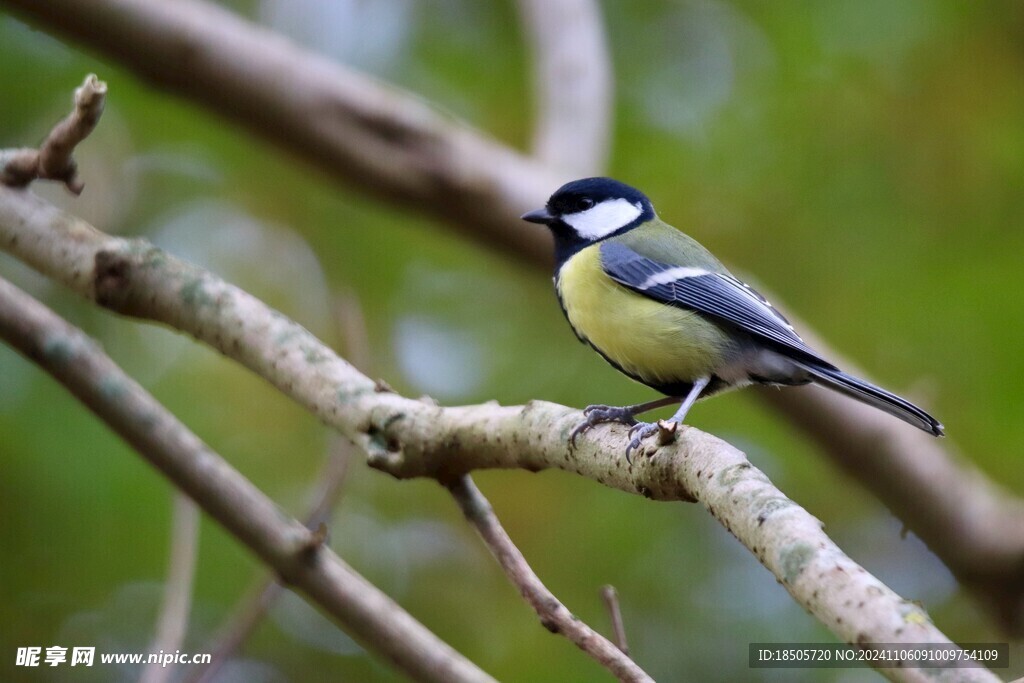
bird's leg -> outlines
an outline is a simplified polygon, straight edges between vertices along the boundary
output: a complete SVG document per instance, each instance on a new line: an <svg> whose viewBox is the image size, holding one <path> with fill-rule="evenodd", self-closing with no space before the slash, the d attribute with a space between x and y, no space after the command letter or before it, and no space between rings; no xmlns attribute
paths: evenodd
<svg viewBox="0 0 1024 683"><path fill-rule="evenodd" d="M688 412L704 389L710 381L710 377L702 377L694 381L691 390L676 412L667 422L681 424ZM632 438L626 449L626 460L630 462L630 453L640 447L642 440L658 431L658 423L636 422L630 429L629 434Z"/></svg>
<svg viewBox="0 0 1024 683"><path fill-rule="evenodd" d="M649 402L621 407L602 405L591 405L584 409L585 419L576 426L570 436L570 445L575 445L576 438L598 424L616 422L631 426L637 424L635 415L677 402L679 397L664 397Z"/></svg>

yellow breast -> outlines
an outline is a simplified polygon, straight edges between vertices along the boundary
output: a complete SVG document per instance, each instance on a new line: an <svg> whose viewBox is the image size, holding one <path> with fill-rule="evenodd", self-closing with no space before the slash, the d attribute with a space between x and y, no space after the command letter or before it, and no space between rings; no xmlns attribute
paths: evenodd
<svg viewBox="0 0 1024 683"><path fill-rule="evenodd" d="M728 338L718 326L695 313L663 304L633 292L611 280L601 269L599 245L595 245L584 249L570 258L559 271L556 284L562 304L575 331L628 374L648 384L661 385L690 381L712 373L722 362L722 355L729 346Z"/></svg>

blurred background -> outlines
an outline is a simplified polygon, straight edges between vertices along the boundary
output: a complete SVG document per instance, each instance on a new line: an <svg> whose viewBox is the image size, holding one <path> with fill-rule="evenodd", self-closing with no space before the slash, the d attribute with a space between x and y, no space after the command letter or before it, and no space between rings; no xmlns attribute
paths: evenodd
<svg viewBox="0 0 1024 683"><path fill-rule="evenodd" d="M916 398L946 424L950 442L1006 488L1024 495L1024 419L1024 301L1018 281L1024 261L1024 3L946 0L846 0L766 3L755 0L646 0L602 4L617 82L610 174L646 190L663 216L778 295L790 310L889 388ZM345 188L188 103L164 95L125 73L0 12L0 148L36 144L68 109L72 91L90 71L109 83L111 93L99 128L77 153L87 191L78 199L40 182L34 189L110 233L143 237L253 292L341 350L347 346L338 306L359 300L370 350L366 370L409 396L428 394L447 404L542 399L575 405L645 401L653 392L626 380L576 341L559 310L547 274L464 242L440 225ZM137 669L11 668L16 646L94 644L108 651L146 651L151 640L167 565L172 488L57 385L8 348L0 345L0 654L0 680L136 681ZM633 657L658 680L872 681L871 671L750 671L746 643L761 641L834 641L721 526L696 505L655 503L558 472L482 472L475 478L546 585L590 625L610 632L598 589L617 586ZM329 528L339 554L457 649L502 681L602 681L608 675L565 640L543 630L436 482L396 482L356 461ZM224 4L314 50L415 91L507 143L525 150L532 130L529 59L513 3L464 0L249 0ZM0 272L100 339L108 353L228 460L289 512L302 514L332 440L326 428L248 372L176 333L120 319L85 303L0 253ZM842 549L904 597L921 601L947 636L960 641L1006 641L937 559L872 497L825 463L812 446L750 396L739 392L696 407L690 421L740 447L782 490L819 518ZM295 596L284 597L224 673L222 681L400 681ZM209 651L213 631L262 569L233 539L204 518L187 650ZM1011 674L1024 675L1018 644Z"/></svg>

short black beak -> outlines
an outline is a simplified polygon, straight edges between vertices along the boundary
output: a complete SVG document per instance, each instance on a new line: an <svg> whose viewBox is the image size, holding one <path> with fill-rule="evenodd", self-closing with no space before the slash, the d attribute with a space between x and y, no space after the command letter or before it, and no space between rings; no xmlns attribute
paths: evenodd
<svg viewBox="0 0 1024 683"><path fill-rule="evenodd" d="M546 208L543 208L528 212L522 215L521 219L528 222L547 225L554 221L555 217Z"/></svg>

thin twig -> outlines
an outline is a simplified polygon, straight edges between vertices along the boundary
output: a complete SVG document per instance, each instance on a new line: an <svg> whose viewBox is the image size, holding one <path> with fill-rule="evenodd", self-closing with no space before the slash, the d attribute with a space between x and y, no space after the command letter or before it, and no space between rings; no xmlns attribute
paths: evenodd
<svg viewBox="0 0 1024 683"><path fill-rule="evenodd" d="M550 264L550 242L546 231L520 222L517 217L571 176L557 173L427 104L424 100L317 54L307 52L272 31L245 20L217 4L195 0L156 3L149 0L0 0L32 21L42 21L67 36L88 42L95 51L113 58L146 81L199 102L234 122L377 197L417 207L446 219L472 239L504 245L503 252Z"/></svg>
<svg viewBox="0 0 1024 683"><path fill-rule="evenodd" d="M359 297L354 291L346 289L337 293L333 302L333 314L342 344L342 355L357 368L364 373L373 376L373 356L371 349L370 338L362 305Z"/></svg>
<svg viewBox="0 0 1024 683"><path fill-rule="evenodd" d="M284 589L272 574L258 579L231 611L230 615L218 629L210 663L203 667L197 667L190 671L184 683L210 683L221 668L247 640ZM354 448L350 441L336 435L332 440L324 469L317 478L318 490L312 497L311 507L304 520L306 527L312 531L326 523L338 501L346 481ZM371 362L369 337L361 303L357 294L350 290L344 290L335 295L334 316L344 351L357 367L367 371Z"/></svg>
<svg viewBox="0 0 1024 683"><path fill-rule="evenodd" d="M616 645L624 654L629 655L629 650L617 592L613 585L604 585L601 590L602 598L608 610Z"/></svg>
<svg viewBox="0 0 1024 683"><path fill-rule="evenodd" d="M0 279L0 337L57 379L140 454L287 581L319 605L366 648L388 660L417 681L493 681L490 677L420 624L392 600L349 567L313 533L281 511L271 500L200 440L106 356L90 338L7 281Z"/></svg>
<svg viewBox="0 0 1024 683"><path fill-rule="evenodd" d="M501 525L490 504L475 485L468 474L445 484L466 518L475 528L510 580L538 615L543 626L554 633L562 634L622 681L654 681L642 669L621 650L570 612L544 585Z"/></svg>
<svg viewBox="0 0 1024 683"><path fill-rule="evenodd" d="M612 110L612 66L597 0L518 0L517 4L532 55L535 117L532 154L544 164L577 177L598 175L605 165L610 137Z"/></svg>
<svg viewBox="0 0 1024 683"><path fill-rule="evenodd" d="M933 626L922 608L904 600L844 554L822 531L821 523L780 492L737 448L690 426L682 430L674 443L658 449L655 457L638 457L627 467L621 455L626 431L617 425L589 432L571 450L567 437L582 418L579 411L541 401L510 407L488 404L447 408L401 397L362 374L299 325L242 290L143 241L112 238L32 195L0 187L0 245L84 295L119 313L166 324L190 334L252 370L358 444L367 453L369 464L400 478L429 477L444 481L481 468L563 469L622 490L661 500L698 500L759 558L800 604L845 642L949 643L949 639ZM921 680L919 669L886 669L881 673L904 680Z"/></svg>
<svg viewBox="0 0 1024 683"><path fill-rule="evenodd" d="M180 492L175 494L172 507L172 523L169 568L160 615L157 623L156 636L148 652L173 652L181 649L187 632L192 596L193 579L197 562L200 522L199 507L189 498ZM173 669L157 662L146 665L139 683L164 683L170 679Z"/></svg>
<svg viewBox="0 0 1024 683"><path fill-rule="evenodd" d="M53 180L63 182L68 190L78 196L85 186L77 176L77 165L72 155L74 150L94 129L103 111L107 86L91 73L74 93L74 110L55 126L38 149L23 149L0 151L0 183L13 187L23 187L38 179Z"/></svg>

